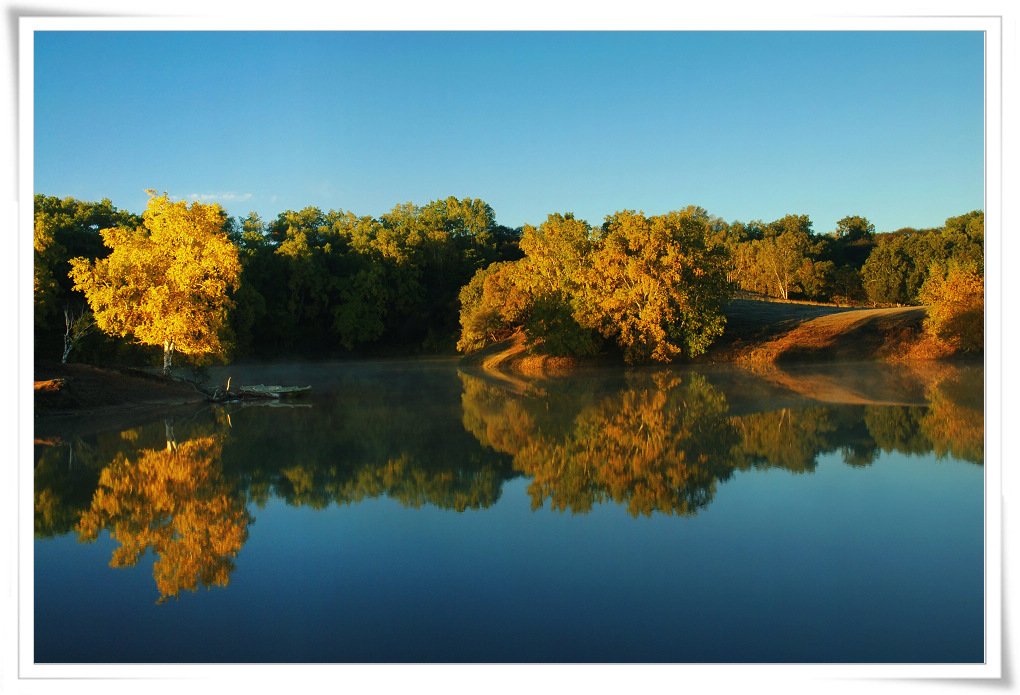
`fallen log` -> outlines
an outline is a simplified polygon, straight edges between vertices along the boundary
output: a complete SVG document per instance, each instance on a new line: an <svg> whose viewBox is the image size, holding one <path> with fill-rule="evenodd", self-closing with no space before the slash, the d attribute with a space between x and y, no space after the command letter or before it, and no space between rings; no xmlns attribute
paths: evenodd
<svg viewBox="0 0 1020 695"><path fill-rule="evenodd" d="M217 387L210 397L211 401L216 403L252 400L277 400L307 393L311 389L310 385L306 387L269 385L242 386L236 390L230 390L230 378L225 388Z"/></svg>

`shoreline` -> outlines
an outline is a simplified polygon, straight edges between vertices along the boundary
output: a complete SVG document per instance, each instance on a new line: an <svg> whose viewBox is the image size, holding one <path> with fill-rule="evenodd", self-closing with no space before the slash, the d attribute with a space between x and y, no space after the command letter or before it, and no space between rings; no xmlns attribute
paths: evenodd
<svg viewBox="0 0 1020 695"><path fill-rule="evenodd" d="M749 368L852 362L894 362L956 361L960 359L936 360L924 354L922 324L927 311L922 307L866 309L742 299L733 301L727 311L727 330L705 354L692 360L659 365L663 367L699 367L716 364L732 364ZM195 405L209 399L194 383L125 367L37 362L34 366L34 418L37 423L66 423L79 418L118 419L126 416ZM520 330L507 339L460 358L460 364L469 369L479 369L504 381L506 386L516 390L527 388L528 379L565 376L579 369L604 366L627 367L621 360L605 357L583 359L545 355L529 349Z"/></svg>

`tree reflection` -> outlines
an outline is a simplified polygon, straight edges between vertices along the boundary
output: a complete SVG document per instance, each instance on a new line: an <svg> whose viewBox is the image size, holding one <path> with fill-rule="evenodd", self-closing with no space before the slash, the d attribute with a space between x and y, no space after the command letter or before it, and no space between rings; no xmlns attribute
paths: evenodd
<svg viewBox="0 0 1020 695"><path fill-rule="evenodd" d="M958 370L944 370L931 383L927 391L930 406L920 422L921 429L930 440L935 453L940 457L950 456L976 463L984 463L984 398L983 383L966 377Z"/></svg>
<svg viewBox="0 0 1020 695"><path fill-rule="evenodd" d="M885 451L983 462L983 374L944 365L927 367L912 402L926 405L877 405L859 396L854 404L822 403L775 383L676 370L584 373L510 389L476 375L438 371L426 381L382 383L371 373L343 385L343 398L326 399L307 409L209 407L186 424L158 423L121 432L41 438L35 443L35 531L38 538L75 531L83 541L95 540L105 528L119 544L110 564L119 567L135 565L150 548L157 556L154 573L162 601L190 589L226 585L253 518L246 508L278 498L290 505L317 509L387 497L415 510L429 505L459 512L489 508L499 500L504 481L526 475L531 506L584 514L600 503L615 503L635 517L659 514L690 516L709 506L720 484L739 472L768 468L809 475L823 454L835 453L849 466L873 465Z"/></svg>
<svg viewBox="0 0 1020 695"><path fill-rule="evenodd" d="M870 406L865 408L864 419L869 432L873 438L875 448L888 452L895 451L910 454L924 454L932 451L931 441L921 426L927 407L880 407Z"/></svg>
<svg viewBox="0 0 1020 695"><path fill-rule="evenodd" d="M690 515L710 504L718 482L727 480L735 470L773 468L800 474L814 472L820 455L837 451L848 466L871 466L880 451L955 457L978 463L983 462L983 421L981 381L948 367L940 377L927 383L928 407L851 404L802 405L736 415L729 413L725 394L702 374L665 371L628 374L622 384L594 386L581 380L545 382L541 388L512 392L482 377L461 373L464 426L481 444L512 456L514 469L533 479L528 489L534 510L548 502L553 509L585 514L597 503L611 501L624 506L634 516L658 513Z"/></svg>
<svg viewBox="0 0 1020 695"><path fill-rule="evenodd" d="M634 516L660 513L689 515L709 504L717 481L727 479L732 469L728 454L736 441L736 432L725 417L726 407L722 394L698 374L678 375L661 372L628 376L626 388L586 401L572 417L564 417L563 408L549 407L550 397L512 399L500 396L498 388L464 374L465 427L482 436L487 443L513 455L514 468L533 479L528 489L535 510L548 502L553 509L586 514L594 504L610 500L623 505Z"/></svg>
<svg viewBox="0 0 1020 695"><path fill-rule="evenodd" d="M786 408L733 418L734 425L740 434L740 440L732 453L736 464L740 469L757 468L780 468L796 473L813 472L816 466L818 454L822 451L832 448L831 435L838 430L828 407L807 407L803 408Z"/></svg>
<svg viewBox="0 0 1020 695"><path fill-rule="evenodd" d="M133 567L150 547L158 556L153 571L162 602L184 590L194 591L199 587L225 586L234 567L234 559L247 538L248 526L252 520L245 506L245 501L223 477L221 468L222 436L212 435L177 441L168 422L166 449L141 449L131 456L120 452L103 470L90 507L83 513L77 525L79 539L84 542L95 542L101 530L107 529L120 545L114 552L110 565L114 567Z"/></svg>
<svg viewBox="0 0 1020 695"><path fill-rule="evenodd" d="M418 379L381 378L377 375L350 373L342 386L343 397L316 402L313 408L290 412L264 408L251 408L232 414L229 445L224 448L224 469L237 476L239 483L253 501L260 504L275 496L290 505L321 509L334 505L356 504L368 499L387 497L413 509L428 506L460 512L490 507L499 499L502 484L512 473L506 456L481 445L460 426L460 384L447 372Z"/></svg>
<svg viewBox="0 0 1020 695"><path fill-rule="evenodd" d="M36 442L36 460L34 472L34 535L42 538L65 534L73 530L82 512L89 506L91 493L98 481L98 470L95 465L96 446L78 435L65 441L59 438Z"/></svg>

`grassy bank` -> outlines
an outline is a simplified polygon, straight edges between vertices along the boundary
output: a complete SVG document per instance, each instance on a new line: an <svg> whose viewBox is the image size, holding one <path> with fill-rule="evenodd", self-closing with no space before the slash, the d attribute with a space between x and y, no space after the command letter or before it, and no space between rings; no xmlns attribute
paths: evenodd
<svg viewBox="0 0 1020 695"><path fill-rule="evenodd" d="M939 357L927 344L922 325L926 314L925 307L904 307L873 309L859 309L813 304L774 302L749 299L736 299L727 307L725 332L696 363L729 362L759 364L775 363L876 360L899 361ZM543 355L539 351L528 352L523 334L519 332L509 338L465 357L465 364L491 372L527 376L563 373L587 361Z"/></svg>
<svg viewBox="0 0 1020 695"><path fill-rule="evenodd" d="M926 313L925 307L905 307L865 309L741 299L732 301L726 312L726 332L699 361L714 361L762 363L812 361L901 360L925 357L923 323Z"/></svg>

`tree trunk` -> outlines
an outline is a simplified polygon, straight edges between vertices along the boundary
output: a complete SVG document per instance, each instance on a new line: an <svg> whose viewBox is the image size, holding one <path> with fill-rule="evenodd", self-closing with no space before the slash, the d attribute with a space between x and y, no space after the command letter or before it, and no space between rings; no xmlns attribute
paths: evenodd
<svg viewBox="0 0 1020 695"><path fill-rule="evenodd" d="M164 342L164 351L163 370L162 372L164 376L170 376L172 369L172 358L174 350L174 341L170 341Z"/></svg>
<svg viewBox="0 0 1020 695"><path fill-rule="evenodd" d="M79 312L75 312L69 305L65 305L64 309L65 325L64 348L62 363L67 363L71 353L94 326L94 316L89 316L87 306L82 306Z"/></svg>
<svg viewBox="0 0 1020 695"><path fill-rule="evenodd" d="M174 427L174 422L172 418L169 418L164 420L166 436L167 444L167 452L175 452L177 449L177 445L173 427Z"/></svg>
<svg viewBox="0 0 1020 695"><path fill-rule="evenodd" d="M66 363L72 348L71 334L73 322L69 307L65 306L64 309L65 325L64 348L63 354L61 362Z"/></svg>

